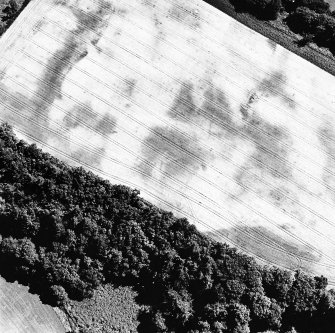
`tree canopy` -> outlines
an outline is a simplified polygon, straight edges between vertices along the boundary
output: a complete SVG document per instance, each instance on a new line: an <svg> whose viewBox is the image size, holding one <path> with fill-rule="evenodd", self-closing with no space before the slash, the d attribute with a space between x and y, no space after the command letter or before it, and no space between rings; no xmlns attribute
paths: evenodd
<svg viewBox="0 0 335 333"><path fill-rule="evenodd" d="M64 305L69 298L79 300L91 296L94 289L101 284L110 283L135 287L139 294L139 302L148 305L140 317L139 332L207 332L236 333L275 330L282 332L292 332L293 328L301 333L329 333L334 331L335 291L326 291L327 281L325 277L311 277L299 271L294 274L274 267L261 267L250 257L225 244L213 241L202 234L184 218L177 218L171 213L160 209L141 198L138 191L121 185L114 185L81 168L71 167L39 149L16 138L10 126L3 124L0 128L0 274L10 281L16 280L27 285L45 301L53 305Z"/></svg>

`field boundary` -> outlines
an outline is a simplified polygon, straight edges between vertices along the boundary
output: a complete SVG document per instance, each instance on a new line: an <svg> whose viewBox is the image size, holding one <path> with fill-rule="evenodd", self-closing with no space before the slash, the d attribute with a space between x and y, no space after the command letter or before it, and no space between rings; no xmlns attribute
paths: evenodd
<svg viewBox="0 0 335 333"><path fill-rule="evenodd" d="M301 36L292 32L285 24L283 21L284 16L280 15L276 21L263 21L256 18L248 13L240 13L235 11L234 7L229 0L201 0L224 13L246 26L278 44L315 65L333 75L335 75L335 58L328 49L317 47L313 42L312 44L303 46L298 46L297 42L301 40Z"/></svg>

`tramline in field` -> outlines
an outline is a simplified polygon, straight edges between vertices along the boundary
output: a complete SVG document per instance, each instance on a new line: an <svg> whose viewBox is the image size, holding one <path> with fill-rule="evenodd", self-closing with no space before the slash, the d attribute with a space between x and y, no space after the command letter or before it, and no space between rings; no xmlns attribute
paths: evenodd
<svg viewBox="0 0 335 333"><path fill-rule="evenodd" d="M1 119L13 125L18 134L74 165L82 165L115 182L138 188L142 196L161 207L186 217L200 229L221 240L232 244L262 261L291 269L301 268L312 274L323 274L333 281L335 274L334 169L335 145L333 77L320 69L266 39L201 1L38 1L33 0L0 41L1 73Z"/></svg>

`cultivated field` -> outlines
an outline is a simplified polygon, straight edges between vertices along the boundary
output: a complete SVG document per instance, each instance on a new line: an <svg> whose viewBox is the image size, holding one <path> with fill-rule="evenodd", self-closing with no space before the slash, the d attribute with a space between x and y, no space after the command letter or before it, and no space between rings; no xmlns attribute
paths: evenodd
<svg viewBox="0 0 335 333"><path fill-rule="evenodd" d="M326 3L327 1L330 5L330 9L332 10L335 10L335 1L333 0L327 0Z"/></svg>
<svg viewBox="0 0 335 333"><path fill-rule="evenodd" d="M33 0L0 41L1 100L0 117L13 125L19 135L74 165L82 165L117 183L121 183L140 189L142 196L159 206L186 217L200 228L221 240L231 243L262 261L292 269L301 268L311 273L324 274L335 282L335 163L334 90L335 78L242 25L200 0L188 1L165 0L75 1Z"/></svg>
<svg viewBox="0 0 335 333"><path fill-rule="evenodd" d="M61 322L54 312L52 307L47 305L42 304L38 296L28 292L28 288L17 283L18 282L12 283L7 282L2 278L0 276L0 332L7 333L60 333L65 332Z"/></svg>

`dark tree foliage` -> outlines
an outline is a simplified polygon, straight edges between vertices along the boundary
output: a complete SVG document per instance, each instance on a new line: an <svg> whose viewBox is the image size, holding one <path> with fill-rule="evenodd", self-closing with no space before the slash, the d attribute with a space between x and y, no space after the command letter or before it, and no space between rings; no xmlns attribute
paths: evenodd
<svg viewBox="0 0 335 333"><path fill-rule="evenodd" d="M282 0L229 0L234 6L237 11L248 12L260 19L267 20L273 20L277 18L280 11L282 7Z"/></svg>
<svg viewBox="0 0 335 333"><path fill-rule="evenodd" d="M16 1L17 0L10 0L7 5L3 10L2 22L3 21L12 21L15 19L16 15L19 10L19 6Z"/></svg>
<svg viewBox="0 0 335 333"><path fill-rule="evenodd" d="M171 213L161 210L140 198L138 191L119 185L114 185L81 168L72 168L40 150L35 146L16 139L10 127L5 124L0 126L0 274L10 281L16 280L29 286L31 291L38 293L45 302L54 305L63 305L68 298L80 300L91 296L94 289L102 283L124 284L134 287L139 292L139 301L149 306L140 316L139 332L190 332L243 333L276 330L283 332L294 332L293 326L301 333L331 333L334 326L335 304L335 291L326 291L327 279L323 277L312 278L298 271L294 276L290 273L273 267L261 267L251 258L224 244L212 241L200 233L185 219L174 217Z"/></svg>
<svg viewBox="0 0 335 333"><path fill-rule="evenodd" d="M28 4L31 0L24 0L23 3L19 4L20 3L16 0L9 0L8 2L6 1L2 1L6 4L2 11L1 15L0 30L0 35L2 35L9 27L15 20L22 11Z"/></svg>
<svg viewBox="0 0 335 333"><path fill-rule="evenodd" d="M296 8L302 7L307 8L316 13L331 14L329 9L330 7L329 3L324 0L229 0L235 7L237 11L249 12L255 16L260 19L267 20L272 20L277 18L282 9L284 9L288 12L295 12Z"/></svg>
<svg viewBox="0 0 335 333"><path fill-rule="evenodd" d="M283 0L283 5L287 11L293 11L299 7L305 7L310 9L318 13L329 13L329 9L330 7L329 3L324 0Z"/></svg>
<svg viewBox="0 0 335 333"><path fill-rule="evenodd" d="M314 41L318 46L327 48L335 55L335 12L331 12L329 3L324 0L224 0L222 3L229 1L234 7L236 12L246 12L251 14L261 20L273 20L277 19L280 13L285 13L285 21L290 29L295 33L302 35L302 39L296 43L300 46L304 46ZM206 0L210 3L213 4L219 8L224 7L219 0Z"/></svg>
<svg viewBox="0 0 335 333"><path fill-rule="evenodd" d="M294 12L287 18L287 22L292 31L296 33L303 34L315 34L317 30L321 23L321 19L320 21L321 16L313 11L305 7L298 7L295 12Z"/></svg>
<svg viewBox="0 0 335 333"><path fill-rule="evenodd" d="M307 38L310 43L312 41L318 44L317 45L329 48L334 54L335 48L335 17L324 13L320 14L306 7L298 7L294 12L289 15L287 19L287 23L291 30L304 36L305 40Z"/></svg>

